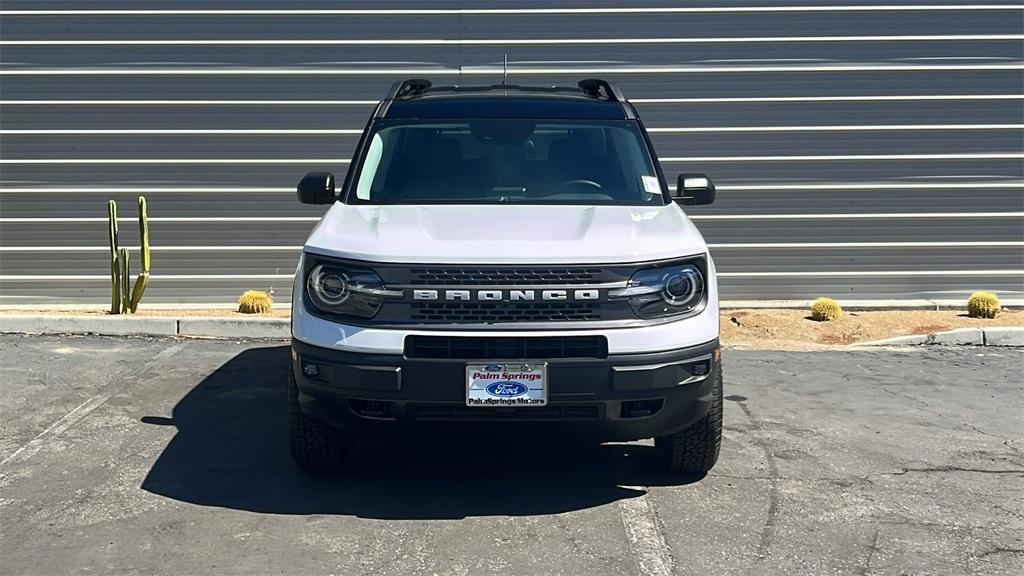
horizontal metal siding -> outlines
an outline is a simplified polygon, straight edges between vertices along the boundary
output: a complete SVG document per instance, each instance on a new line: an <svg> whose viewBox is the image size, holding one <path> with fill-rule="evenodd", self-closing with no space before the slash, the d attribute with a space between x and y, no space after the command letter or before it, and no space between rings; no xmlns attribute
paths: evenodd
<svg viewBox="0 0 1024 576"><path fill-rule="evenodd" d="M503 54L508 53L514 82L571 83L587 74L616 80L641 109L667 173L706 171L720 184L719 203L690 210L718 261L723 298L805 298L825 293L860 299L950 297L981 287L1020 294L1024 240L1024 78L1021 73L1022 10L831 10L821 1L801 10L774 12L761 4L733 2L696 8L688 3L652 2L642 6L663 11L614 13L585 10L625 7L620 1L558 3L404 2L331 4L338 10L449 10L440 14L380 13L257 14L245 11L323 9L323 3L113 2L5 2L0 31L0 303L101 301L106 297L104 200L118 198L123 218L134 216L134 195L146 193L153 219L154 279L147 301L231 301L244 288L274 287L279 301L288 299L295 252L323 208L298 205L291 189L307 170L330 169L341 175L372 102L397 78L422 75L447 82L481 83L497 82ZM162 14L61 14L63 10L134 10L171 10ZM137 244L131 221L122 223L122 243ZM155 40L190 41L189 45L130 45ZM316 45L279 45L294 39L323 41ZM210 9L234 10L235 14L188 14ZM522 13L561 7L576 13ZM45 14L17 14L18 10L57 11ZM88 45L54 45L78 40Z"/></svg>

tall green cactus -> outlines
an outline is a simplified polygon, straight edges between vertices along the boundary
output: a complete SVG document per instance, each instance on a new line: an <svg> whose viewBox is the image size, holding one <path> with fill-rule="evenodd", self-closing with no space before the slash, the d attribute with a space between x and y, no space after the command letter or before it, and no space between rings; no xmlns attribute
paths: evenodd
<svg viewBox="0 0 1024 576"><path fill-rule="evenodd" d="M121 301L121 313L126 313L130 312L130 299L129 297L131 284L130 269L130 262L128 248L120 248L119 259L121 266L120 274L121 286L121 293L120 297Z"/></svg>
<svg viewBox="0 0 1024 576"><path fill-rule="evenodd" d="M147 203L144 196L138 197L139 216L140 255L142 268L133 288L131 283L129 251L119 247L118 237L117 203L113 200L108 200L108 238L110 246L111 302L110 314L135 313L150 280L150 250Z"/></svg>
<svg viewBox="0 0 1024 576"><path fill-rule="evenodd" d="M140 252L140 257L142 265L142 270L139 274L131 294L129 307L131 314L135 312L149 282L150 276L150 252L148 218L147 203L144 196L138 196L139 222Z"/></svg>
<svg viewBox="0 0 1024 576"><path fill-rule="evenodd" d="M116 201L108 200L108 238L110 249L111 300L111 305L110 314L118 314L121 312L121 281L120 277L121 265L119 261L117 208Z"/></svg>

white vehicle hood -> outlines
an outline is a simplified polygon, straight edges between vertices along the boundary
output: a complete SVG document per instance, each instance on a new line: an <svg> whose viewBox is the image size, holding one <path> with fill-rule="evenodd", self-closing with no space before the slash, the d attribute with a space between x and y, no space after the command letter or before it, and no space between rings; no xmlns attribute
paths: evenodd
<svg viewBox="0 0 1024 576"><path fill-rule="evenodd" d="M650 261L706 252L704 239L679 207L673 204L656 207L624 206L481 205L349 205L335 202L312 232L305 246L306 253L363 261L401 263L550 264L622 263Z"/></svg>

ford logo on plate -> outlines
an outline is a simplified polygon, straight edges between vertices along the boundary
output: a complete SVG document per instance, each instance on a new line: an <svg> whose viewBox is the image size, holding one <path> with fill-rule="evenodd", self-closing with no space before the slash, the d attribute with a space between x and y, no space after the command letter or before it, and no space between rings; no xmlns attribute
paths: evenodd
<svg viewBox="0 0 1024 576"><path fill-rule="evenodd" d="M483 370L487 372L500 372L504 369L502 365L491 364L493 365L487 365L483 367Z"/></svg>
<svg viewBox="0 0 1024 576"><path fill-rule="evenodd" d="M491 384L486 387L486 392L492 396L510 398L525 395L528 391L527 386L521 383L512 381L499 381Z"/></svg>

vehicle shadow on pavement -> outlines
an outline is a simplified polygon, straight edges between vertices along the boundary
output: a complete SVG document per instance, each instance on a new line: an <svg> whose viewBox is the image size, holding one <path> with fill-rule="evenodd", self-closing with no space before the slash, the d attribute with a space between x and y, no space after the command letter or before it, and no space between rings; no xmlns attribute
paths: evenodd
<svg viewBox="0 0 1024 576"><path fill-rule="evenodd" d="M643 486L682 485L700 480L659 472L653 446L615 444L598 446L584 441L557 441L514 434L487 435L465 438L422 436L410 441L368 444L360 449L352 469L336 475L315 476L302 473L292 464L287 437L286 390L289 350L288 346L244 350L204 379L178 402L170 419L153 416L141 419L148 424L176 426L177 432L147 474L141 488L155 494L195 504L278 514L333 514L384 519L448 519L472 516L549 514L592 507L644 494Z"/></svg>

